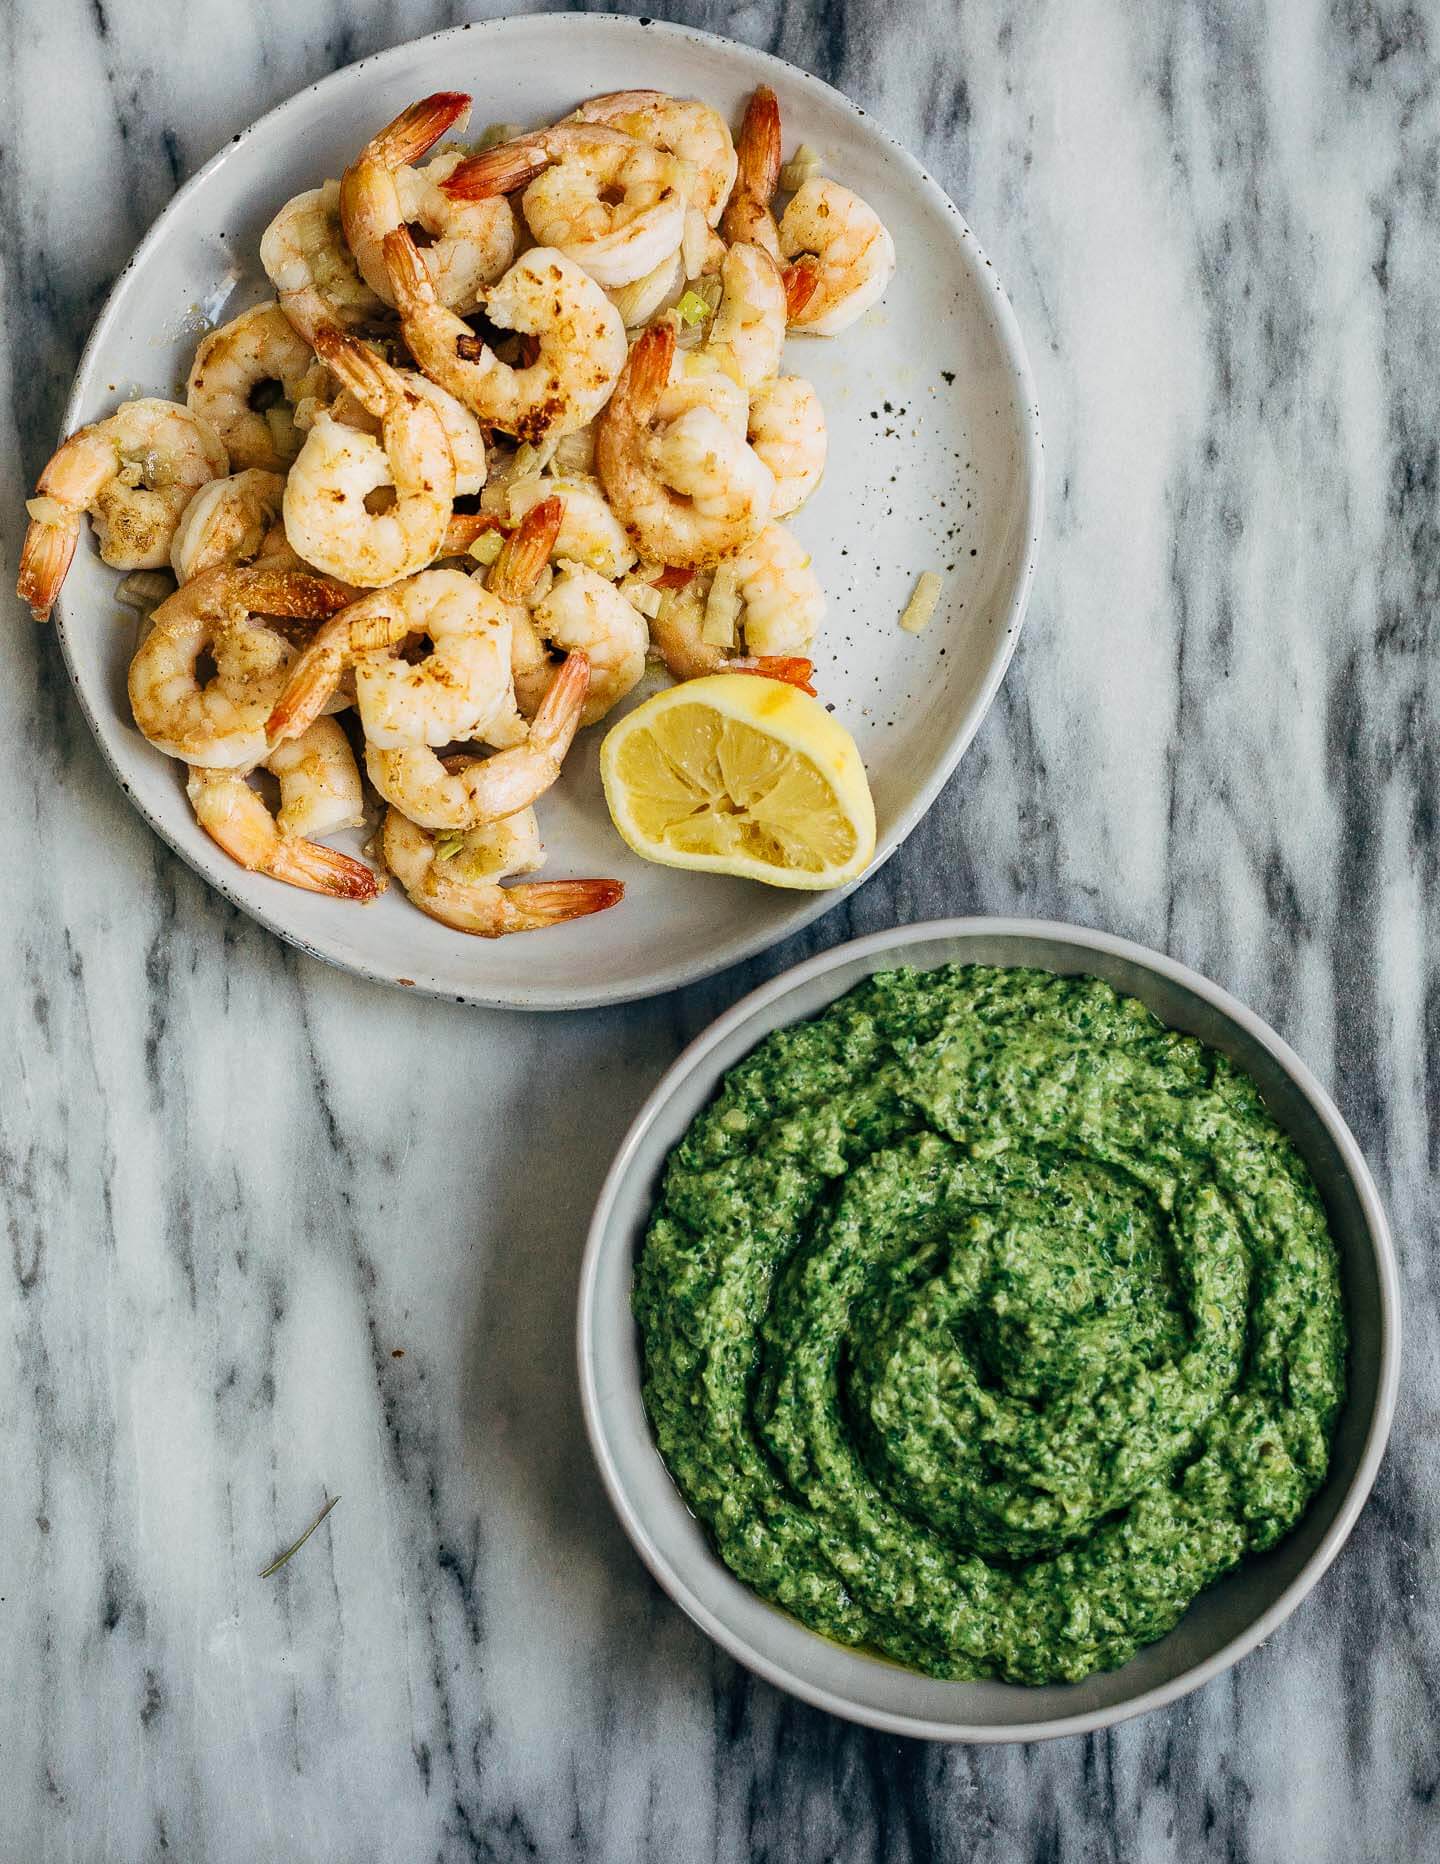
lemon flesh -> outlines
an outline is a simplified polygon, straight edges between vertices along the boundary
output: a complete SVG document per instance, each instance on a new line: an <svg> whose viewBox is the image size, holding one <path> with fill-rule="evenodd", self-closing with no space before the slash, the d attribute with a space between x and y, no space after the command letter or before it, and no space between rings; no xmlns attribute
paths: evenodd
<svg viewBox="0 0 1440 1864"><path fill-rule="evenodd" d="M612 819L628 846L647 860L687 869L731 874L792 888L821 889L842 885L861 873L875 850L874 806L856 743L816 699L782 682L737 672L688 681L655 695L612 728L601 748L601 774Z"/></svg>

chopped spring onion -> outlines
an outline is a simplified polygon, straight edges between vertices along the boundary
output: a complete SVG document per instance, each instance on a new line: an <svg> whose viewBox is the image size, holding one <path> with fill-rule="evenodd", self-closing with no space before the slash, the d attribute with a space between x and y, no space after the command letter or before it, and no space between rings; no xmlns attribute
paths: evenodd
<svg viewBox="0 0 1440 1864"><path fill-rule="evenodd" d="M711 316L713 308L697 290L687 289L675 306L676 315L685 326L700 324Z"/></svg>
<svg viewBox="0 0 1440 1864"><path fill-rule="evenodd" d="M559 440L549 440L538 446L528 442L521 442L506 477L509 484L513 485L539 478L552 460Z"/></svg>
<svg viewBox="0 0 1440 1864"><path fill-rule="evenodd" d="M918 634L928 625L937 607L943 586L943 580L939 572L927 571L919 576L910 600L900 618L900 627L909 633Z"/></svg>
<svg viewBox="0 0 1440 1864"><path fill-rule="evenodd" d="M780 171L779 190L790 193L797 192L805 182L821 172L822 164L820 154L806 143L797 148L789 162L785 163Z"/></svg>
<svg viewBox="0 0 1440 1864"><path fill-rule="evenodd" d="M664 592L648 582L636 576L624 578L618 585L618 592L627 599L633 607L648 619L653 620L659 615L664 599Z"/></svg>
<svg viewBox="0 0 1440 1864"><path fill-rule="evenodd" d="M741 606L738 574L732 565L722 564L715 572L706 603L700 638L707 645L726 648L734 647Z"/></svg>
<svg viewBox="0 0 1440 1864"><path fill-rule="evenodd" d="M175 591L176 579L167 572L159 570L140 570L132 572L123 579L116 591L116 600L123 607L146 613L156 607Z"/></svg>
<svg viewBox="0 0 1440 1864"><path fill-rule="evenodd" d="M454 858L465 846L466 837L464 833L444 833L436 836L433 846L434 857L437 862L446 862Z"/></svg>
<svg viewBox="0 0 1440 1864"><path fill-rule="evenodd" d="M470 545L468 554L481 565L490 566L499 558L504 546L504 537L500 532L492 530L481 533Z"/></svg>
<svg viewBox="0 0 1440 1864"><path fill-rule="evenodd" d="M594 462L595 438L592 425L564 435L556 445L552 463L557 474L588 474L592 471Z"/></svg>
<svg viewBox="0 0 1440 1864"><path fill-rule="evenodd" d="M513 140L523 133L522 125L506 122L494 122L486 127L474 145L474 151L480 152L503 143Z"/></svg>

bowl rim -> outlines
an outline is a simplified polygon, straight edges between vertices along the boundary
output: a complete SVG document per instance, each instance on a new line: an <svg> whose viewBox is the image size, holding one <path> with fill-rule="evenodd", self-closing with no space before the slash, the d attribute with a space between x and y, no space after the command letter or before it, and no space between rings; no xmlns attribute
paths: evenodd
<svg viewBox="0 0 1440 1864"><path fill-rule="evenodd" d="M1044 519L1044 450L1034 377L1016 314L997 272L950 195L896 136L833 84L778 55L733 38L676 22L611 13L541 12L470 21L402 41L348 63L290 94L230 137L170 198L115 276L80 354L62 416L61 437L75 430L97 353L118 318L118 298L127 277L148 259L214 172L254 138L327 89L340 90L366 68L400 62L420 49L518 29L560 36L590 29L643 33L739 55L803 87L816 87L886 146L910 182L955 222L955 244L977 284L985 287L997 338L1012 384L1022 485L1016 520L1017 566L990 611L997 631L997 652L971 705L929 775L891 825L862 874L838 889L805 895L784 925L761 927L702 957L670 964L634 986L612 992L597 978L587 985L487 991L482 984L456 989L438 976L402 976L403 956L389 968L319 943L287 922L280 903L273 909L244 897L220 859L184 847L133 789L107 739L107 729L86 698L70 636L66 590L59 593L53 616L59 647L80 709L110 773L137 812L166 845L230 904L296 949L354 977L476 1007L539 1011L585 1009L638 1001L711 977L799 933L839 904L879 870L919 825L959 763L994 702L1018 643L1033 586Z"/></svg>
<svg viewBox="0 0 1440 1864"><path fill-rule="evenodd" d="M968 916L914 923L849 940L782 972L746 995L696 1035L666 1070L629 1127L602 1185L589 1228L577 1292L577 1360L582 1411L589 1443L612 1507L650 1574L689 1618L735 1659L782 1690L844 1719L900 1736L979 1745L1034 1742L1096 1731L1177 1701L1227 1670L1279 1628L1323 1576L1349 1536L1374 1484L1388 1441L1398 1390L1401 1338L1398 1264L1386 1213L1364 1155L1330 1094L1292 1048L1254 1012L1214 982L1169 956L1109 933L1067 923L1004 917ZM809 981L858 958L893 954L899 963L910 945L974 936L1034 939L1128 961L1192 992L1216 1009L1270 1053L1319 1117L1357 1194L1375 1264L1379 1302L1379 1361L1374 1401L1355 1471L1315 1550L1272 1604L1218 1650L1165 1682L1113 1705L1030 1724L960 1724L867 1707L797 1675L727 1628L660 1553L620 1480L600 1418L593 1302L601 1258L618 1243L612 1231L614 1205L653 1123L679 1080L693 1073L712 1051L763 1009Z"/></svg>

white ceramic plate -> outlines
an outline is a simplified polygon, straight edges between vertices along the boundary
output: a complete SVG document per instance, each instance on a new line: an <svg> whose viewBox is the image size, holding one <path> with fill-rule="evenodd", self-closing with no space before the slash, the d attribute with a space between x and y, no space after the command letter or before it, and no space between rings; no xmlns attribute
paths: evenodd
<svg viewBox="0 0 1440 1864"><path fill-rule="evenodd" d="M103 416L127 393L179 393L197 340L197 310L224 319L270 293L256 256L261 231L286 198L340 172L358 139L419 96L443 87L471 91L475 132L491 120L551 121L592 93L644 85L704 98L738 120L755 84L767 81L780 95L788 151L802 139L878 210L896 238L899 270L882 304L841 338L793 341L785 365L815 379L830 427L830 470L794 527L812 552L831 606L816 656L818 687L858 739L877 801L879 865L916 825L974 734L1004 674L1024 612L1041 519L1042 473L1037 411L1019 332L995 274L950 200L903 150L835 90L775 58L682 27L603 16L552 15L475 24L402 46L335 74L276 109L226 147L173 199L120 277L85 350L65 417L67 430ZM64 651L85 712L119 781L155 829L234 903L301 948L364 976L478 1003L554 1009L623 1000L670 988L740 960L802 927L838 899L654 867L631 856L609 824L598 776L599 727L581 735L560 784L540 809L549 878L613 874L627 886L621 906L568 926L492 942L464 937L425 918L395 889L369 909L320 898L238 870L194 825L177 765L150 749L132 726L123 684L135 630L113 601L117 579L86 542L72 567L56 615ZM918 571L945 571L944 604L922 637L904 635L896 624Z"/></svg>
<svg viewBox="0 0 1440 1864"><path fill-rule="evenodd" d="M995 1742L1084 1733L1173 1701L1223 1671L1275 1630L1323 1574L1350 1532L1375 1479L1390 1428L1401 1360L1398 1271L1385 1215L1362 1153L1331 1099L1300 1059L1258 1017L1212 983L1167 957L1103 933L1041 922L963 919L912 926L844 944L774 979L733 1007L698 1037L663 1077L618 1151L593 1216L579 1293L578 1350L582 1406L599 1469L620 1520L653 1575L699 1626L741 1662L810 1703L891 1733L948 1741ZM1001 1682L956 1683L930 1678L824 1639L760 1599L723 1567L671 1481L652 1438L641 1393L639 1345L630 1305L634 1253L644 1233L665 1159L726 1072L773 1030L814 1016L874 971L902 965L930 968L950 962L1037 966L1064 975L1091 974L1145 1003L1161 1021L1221 1049L1252 1077L1315 1177L1339 1247L1350 1336L1349 1388L1325 1481L1294 1532L1267 1554L1248 1561L1198 1597L1175 1629L1121 1667L1076 1683L1031 1687Z"/></svg>

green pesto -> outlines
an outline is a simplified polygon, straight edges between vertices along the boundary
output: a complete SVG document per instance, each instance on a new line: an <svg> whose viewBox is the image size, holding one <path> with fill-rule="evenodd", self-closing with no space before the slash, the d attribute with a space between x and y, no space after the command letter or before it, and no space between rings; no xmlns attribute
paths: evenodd
<svg viewBox="0 0 1440 1864"><path fill-rule="evenodd" d="M1324 1475L1344 1387L1346 1342L1337 1254L1313 1181L1246 1076L1201 1042L1165 1029L1144 1006L1094 979L974 966L877 974L812 1021L774 1033L732 1071L672 1154L637 1267L633 1304L643 1338L645 1398L660 1449L677 1484L733 1573L816 1631L941 1677L1071 1681L1117 1665L1171 1628L1203 1587L1292 1529Z"/></svg>

